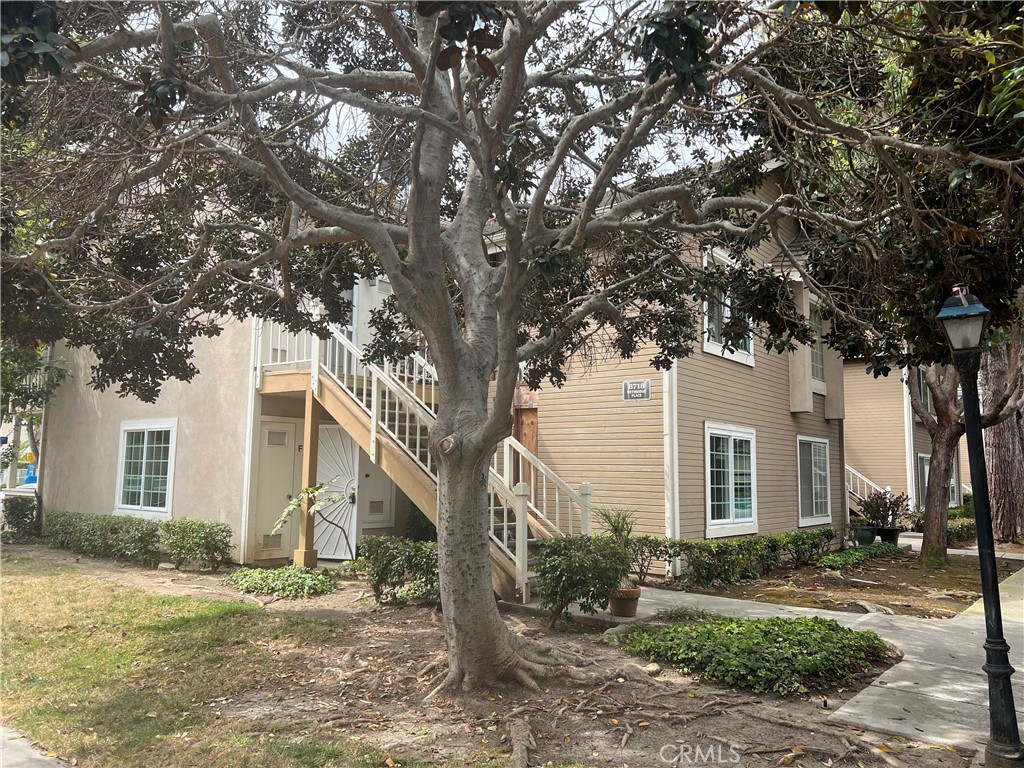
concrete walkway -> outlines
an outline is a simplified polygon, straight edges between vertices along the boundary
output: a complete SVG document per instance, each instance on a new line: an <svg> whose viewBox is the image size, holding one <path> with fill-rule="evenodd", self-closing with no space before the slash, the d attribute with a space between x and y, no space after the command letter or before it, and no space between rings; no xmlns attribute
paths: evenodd
<svg viewBox="0 0 1024 768"><path fill-rule="evenodd" d="M0 768L62 768L69 764L55 757L48 757L17 731L5 727L0 724Z"/></svg>
<svg viewBox="0 0 1024 768"><path fill-rule="evenodd" d="M981 600L953 619L932 619L875 613L863 614L787 606L644 587L636 618L621 621L643 621L666 609L684 607L701 609L722 615L753 618L815 616L833 619L843 626L858 630L871 630L903 652L904 658L830 716L832 721L933 744L948 745L971 751L979 751L989 732L986 674L980 669L984 661L983 643L985 638L983 607ZM1005 635L1011 647L1010 662L1018 671L1012 678L1018 721L1024 721L1024 569L1002 582L1000 589Z"/></svg>
<svg viewBox="0 0 1024 768"><path fill-rule="evenodd" d="M921 533L908 532L902 532L899 539L901 545L910 545L913 552L920 552L923 536ZM947 549L947 553L951 555L978 556L978 548L975 546L967 548L951 548ZM1024 553L1018 552L1000 552L997 544L996 556L999 558L1004 558L1012 560L1024 560Z"/></svg>

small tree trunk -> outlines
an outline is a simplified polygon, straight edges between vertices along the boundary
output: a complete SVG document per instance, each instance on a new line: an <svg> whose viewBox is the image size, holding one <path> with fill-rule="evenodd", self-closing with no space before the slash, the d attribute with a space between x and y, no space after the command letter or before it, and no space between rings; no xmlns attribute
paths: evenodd
<svg viewBox="0 0 1024 768"><path fill-rule="evenodd" d="M1024 494L1021 490L1024 486L1024 420L1021 413L1017 412L1001 423L986 428L983 433L994 538L998 541L1006 542L1018 540L1024 527ZM1007 388L1008 347L997 348L983 356L980 374L984 411L992 410L994 400Z"/></svg>
<svg viewBox="0 0 1024 768"><path fill-rule="evenodd" d="M941 567L947 564L947 532L949 488L956 448L961 432L953 427L944 427L939 429L932 437L932 449L925 503L924 531L920 559L923 564L930 567Z"/></svg>

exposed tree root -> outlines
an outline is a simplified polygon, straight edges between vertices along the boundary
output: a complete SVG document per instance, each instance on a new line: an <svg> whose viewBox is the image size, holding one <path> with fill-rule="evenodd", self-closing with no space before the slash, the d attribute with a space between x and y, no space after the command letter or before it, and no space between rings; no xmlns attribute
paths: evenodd
<svg viewBox="0 0 1024 768"><path fill-rule="evenodd" d="M424 699L424 701L430 701L440 694L446 692L452 692L460 690L466 674L461 670L457 669L449 669L440 683L431 690Z"/></svg>
<svg viewBox="0 0 1024 768"><path fill-rule="evenodd" d="M528 768L528 758L529 750L535 748L536 745L528 719L524 717L511 722L509 726L509 739L512 745L512 753L508 763L508 768Z"/></svg>

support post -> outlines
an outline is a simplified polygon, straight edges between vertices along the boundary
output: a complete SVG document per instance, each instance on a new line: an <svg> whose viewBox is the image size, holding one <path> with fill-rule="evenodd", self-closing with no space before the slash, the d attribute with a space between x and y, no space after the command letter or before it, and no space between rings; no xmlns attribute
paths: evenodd
<svg viewBox="0 0 1024 768"><path fill-rule="evenodd" d="M380 410L380 385L376 370L371 370L371 384L372 390L371 394L370 437L370 449L369 456L372 463L376 464L378 455L377 450L377 444L378 424L381 417Z"/></svg>
<svg viewBox="0 0 1024 768"><path fill-rule="evenodd" d="M581 497L581 534L590 536L592 530L591 520L592 504L592 498L593 488L591 484L584 482L579 486L579 493Z"/></svg>
<svg viewBox="0 0 1024 768"><path fill-rule="evenodd" d="M319 382L319 378L321 359L321 340L315 335L311 333L311 348L310 371L311 389L314 396L319 397L320 393Z"/></svg>
<svg viewBox="0 0 1024 768"><path fill-rule="evenodd" d="M303 437L302 481L304 489L317 484L318 447L319 437L319 413L312 389L306 391ZM293 556L294 565L312 568L317 566L317 551L313 547L315 532L315 516L310 513L311 500L307 497L302 501L299 529L299 542Z"/></svg>
<svg viewBox="0 0 1024 768"><path fill-rule="evenodd" d="M528 517L528 501L530 489L526 483L520 482L514 488L514 504L516 523L516 551L515 556L517 593L524 604L529 600L528 573L528 534L529 530Z"/></svg>
<svg viewBox="0 0 1024 768"><path fill-rule="evenodd" d="M983 596L986 633L984 645L986 661L982 668L988 676L990 735L985 751L984 764L990 768L1010 768L1024 766L1024 746L1021 741L1016 715L1011 680L1014 670L1009 661L1009 646L1004 637L987 479L982 432L978 384L980 350L974 349L953 352L954 362L960 374L966 434L972 480L975 488L974 505Z"/></svg>

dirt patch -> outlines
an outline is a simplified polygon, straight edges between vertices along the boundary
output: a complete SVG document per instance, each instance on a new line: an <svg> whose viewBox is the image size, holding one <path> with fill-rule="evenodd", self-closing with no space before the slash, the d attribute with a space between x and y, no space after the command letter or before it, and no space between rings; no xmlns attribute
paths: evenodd
<svg viewBox="0 0 1024 768"><path fill-rule="evenodd" d="M785 764L884 766L895 756L912 766L966 766L969 761L955 752L829 724L826 718L883 670L860 675L852 685L825 694L785 699L733 690L661 666L640 667L646 662L625 656L600 629L566 624L549 633L538 618L506 616L514 630L583 654L604 676L604 684L587 688L568 682L533 693L501 687L423 703L445 665L443 633L438 612L428 607L376 608L364 583L347 580L335 594L299 601L261 599L267 610L335 624L339 632L311 642L295 636L274 641L275 667L236 696L203 703L241 726L253 738L263 738L282 728L320 742L359 742L397 756L389 765L401 765L401 754L439 763L455 757L472 764L505 765L513 723L528 720L536 745L530 752L530 765L631 766L735 764L753 766ZM90 575L155 594L239 600L238 592L221 584L219 575L125 567L42 547L11 547L21 554L71 565Z"/></svg>
<svg viewBox="0 0 1024 768"><path fill-rule="evenodd" d="M919 563L917 554L908 553L900 556L875 558L836 573L816 566L798 568L783 566L768 577L709 590L691 589L696 592L787 605L866 613L872 605L887 608L896 614L935 618L946 618L956 615L981 598L980 572L977 557L950 555L948 568L928 569ZM996 558L1000 581L1024 567L1024 561Z"/></svg>

